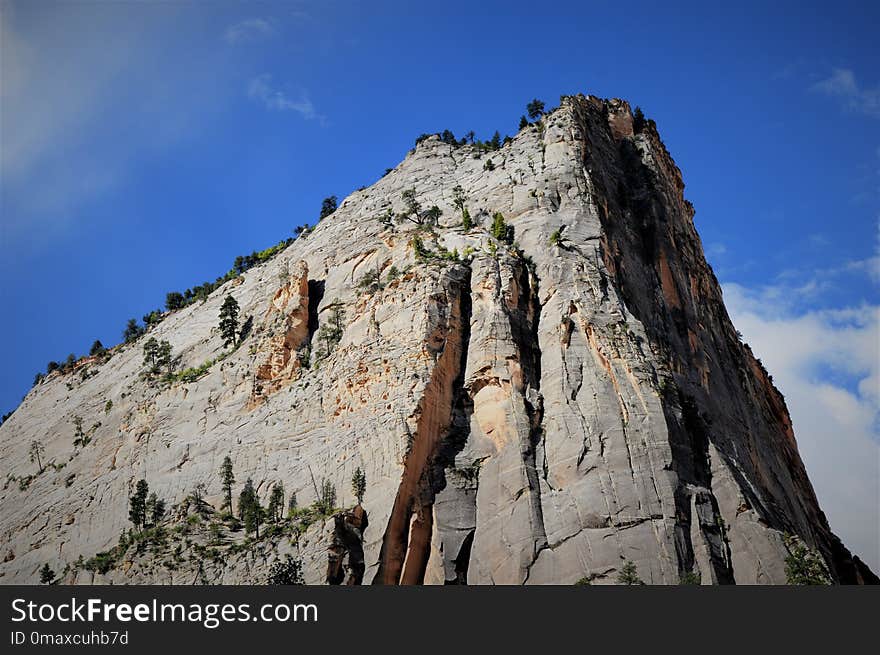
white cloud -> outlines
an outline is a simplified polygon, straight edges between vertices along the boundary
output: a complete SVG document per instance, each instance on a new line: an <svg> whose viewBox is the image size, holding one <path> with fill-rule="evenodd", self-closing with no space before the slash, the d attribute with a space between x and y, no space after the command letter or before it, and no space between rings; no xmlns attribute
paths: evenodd
<svg viewBox="0 0 880 655"><path fill-rule="evenodd" d="M848 109L862 113L871 117L880 118L880 87L865 88L859 85L852 69L835 68L829 77L814 84L810 90L841 100Z"/></svg>
<svg viewBox="0 0 880 655"><path fill-rule="evenodd" d="M278 111L294 111L300 114L305 119L321 118L316 112L312 103L305 93L301 94L298 100L294 100L283 91L273 87L271 74L263 74L251 80L248 86L248 96L264 104L267 109Z"/></svg>
<svg viewBox="0 0 880 655"><path fill-rule="evenodd" d="M250 18L242 21L228 27L224 33L224 40L231 45L239 45L257 41L272 36L275 32L275 28L272 22L261 18Z"/></svg>
<svg viewBox="0 0 880 655"><path fill-rule="evenodd" d="M876 571L880 570L880 408L880 306L868 304L831 310L794 311L790 300L791 290L781 286L752 290L736 284L724 284L724 298L734 323L773 376L775 383L785 396L792 418L800 452L822 507L833 529L847 545Z"/></svg>

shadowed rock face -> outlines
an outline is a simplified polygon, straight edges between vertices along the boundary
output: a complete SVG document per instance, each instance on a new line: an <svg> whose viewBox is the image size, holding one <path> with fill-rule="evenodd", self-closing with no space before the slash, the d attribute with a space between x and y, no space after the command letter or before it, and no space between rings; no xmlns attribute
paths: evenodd
<svg viewBox="0 0 880 655"><path fill-rule="evenodd" d="M0 453L8 478L0 494L1 583L35 582L45 561L68 582L223 583L264 582L271 563L290 552L302 559L306 583L568 584L588 576L594 583L613 582L627 559L646 583L677 584L685 574L698 574L703 583L785 583L786 534L791 533L822 554L836 582L877 582L877 578L831 534L800 459L784 400L729 321L716 279L705 260L679 172L651 123L635 133L628 103L576 95L499 150L479 157L472 146L453 147L430 137L377 184L348 196L337 211L273 259L227 283L206 300L168 315L151 334L171 342L181 368L195 367L224 353L216 323L224 297L232 293L254 325L244 342L195 381L164 384L141 376L142 343L118 347L109 362L84 361L74 373L49 375L0 429ZM140 477L170 503L179 503L201 482L207 484L207 503L221 507L220 463L229 454L239 485L250 476L263 500L277 480L305 506L315 500L319 480L334 483L344 508L356 505L348 484L357 466L366 473L367 491L356 522L343 515L304 523L295 538L270 534L253 545L227 534L215 557L179 556L172 562L158 549L130 549L104 574L73 565L111 547L128 524L128 498ZM438 225L427 230L405 220L390 228L378 219L390 209L403 214L406 189L414 189L420 205L443 210ZM515 247L489 236L493 213L501 212L514 231ZM477 226L465 233L452 198L457 185ZM89 444L73 449L75 416L92 430ZM43 473L27 457L34 439L45 445ZM457 261L440 257L441 247L470 255ZM356 285L375 271L382 288ZM418 258L413 238L417 233L430 256Z"/></svg>

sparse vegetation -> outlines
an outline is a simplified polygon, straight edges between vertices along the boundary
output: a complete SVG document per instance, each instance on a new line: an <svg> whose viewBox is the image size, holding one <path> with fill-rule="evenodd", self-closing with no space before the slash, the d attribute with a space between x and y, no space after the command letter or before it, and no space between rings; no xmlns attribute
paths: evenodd
<svg viewBox="0 0 880 655"><path fill-rule="evenodd" d="M680 585L686 586L695 585L701 585L701 576L699 571L689 571L682 574L680 578Z"/></svg>
<svg viewBox="0 0 880 655"><path fill-rule="evenodd" d="M343 305L338 301L334 301L329 307L330 313L327 321L321 326L316 335L316 338L321 347L315 354L317 361L321 361L330 355L341 340L344 332L343 323L345 315Z"/></svg>
<svg viewBox="0 0 880 655"><path fill-rule="evenodd" d="M644 585L644 583L639 576L636 565L631 560L625 560L625 561L618 574L617 579L618 584L623 585Z"/></svg>
<svg viewBox="0 0 880 655"><path fill-rule="evenodd" d="M31 463L37 463L39 473L43 472L44 468L41 461L41 458L45 451L44 445L40 442L35 440L31 442L28 453L29 457Z"/></svg>
<svg viewBox="0 0 880 655"><path fill-rule="evenodd" d="M316 509L323 515L330 515L335 509L337 498L336 488L331 481L324 479L321 485L318 499L315 504Z"/></svg>
<svg viewBox="0 0 880 655"><path fill-rule="evenodd" d="M832 579L827 567L820 554L811 549L798 538L792 535L786 535L785 542L790 554L785 559L785 568L788 585L832 585Z"/></svg>

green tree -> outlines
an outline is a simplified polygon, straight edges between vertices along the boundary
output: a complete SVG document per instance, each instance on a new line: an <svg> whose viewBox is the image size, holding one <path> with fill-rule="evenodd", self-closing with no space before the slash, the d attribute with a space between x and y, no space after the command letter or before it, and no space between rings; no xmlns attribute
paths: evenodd
<svg viewBox="0 0 880 655"><path fill-rule="evenodd" d="M541 117L544 113L545 108L545 104L542 100L534 99L528 103L526 108L528 116L533 120L536 120Z"/></svg>
<svg viewBox="0 0 880 655"><path fill-rule="evenodd" d="M513 242L513 226L507 225L501 212L496 212L493 216L493 221L491 229L492 236L501 241L510 244Z"/></svg>
<svg viewBox="0 0 880 655"><path fill-rule="evenodd" d="M549 246L556 246L561 245L562 237L562 230L558 229L551 233L549 240Z"/></svg>
<svg viewBox="0 0 880 655"><path fill-rule="evenodd" d="M323 200L319 218L320 221L335 212L338 206L337 203L337 198L335 195L328 197Z"/></svg>
<svg viewBox="0 0 880 655"><path fill-rule="evenodd" d="M491 150L496 150L500 149L501 145L501 138L500 133L496 130L489 142L489 146Z"/></svg>
<svg viewBox="0 0 880 655"><path fill-rule="evenodd" d="M637 106L633 113L633 129L635 133L640 133L644 128L646 124L646 119L644 114L641 108Z"/></svg>
<svg viewBox="0 0 880 655"><path fill-rule="evenodd" d="M165 512L165 501L159 498L155 492L151 492L148 497L145 504L145 512L148 519L152 525L156 525L163 519Z"/></svg>
<svg viewBox="0 0 880 655"><path fill-rule="evenodd" d="M422 218L423 222L428 225L437 225L439 221L440 216L442 215L442 210L436 205L432 205L428 210L423 213Z"/></svg>
<svg viewBox="0 0 880 655"><path fill-rule="evenodd" d="M486 171L493 171L495 170L495 166L493 160L490 158L485 161L483 168Z"/></svg>
<svg viewBox="0 0 880 655"><path fill-rule="evenodd" d="M235 480L231 458L227 455L223 460L220 471L221 483L225 498L225 506L231 514L233 512L232 501L232 491Z"/></svg>
<svg viewBox="0 0 880 655"><path fill-rule="evenodd" d="M453 198L453 204L456 209L460 212L464 212L465 205L467 198L465 193L463 189L459 184L453 188L452 192Z"/></svg>
<svg viewBox="0 0 880 655"><path fill-rule="evenodd" d="M301 560L293 558L290 554L287 554L284 560L276 560L270 568L268 580L268 585L303 585L302 564Z"/></svg>
<svg viewBox="0 0 880 655"><path fill-rule="evenodd" d="M50 585L54 582L55 578L55 573L46 562L40 571L40 583L43 584Z"/></svg>
<svg viewBox="0 0 880 655"><path fill-rule="evenodd" d="M344 331L342 323L344 319L344 310L342 304L335 300L330 306L330 313L327 321L322 324L316 335L318 341L324 348L316 354L318 359L323 359L330 355L333 350L342 338Z"/></svg>
<svg viewBox="0 0 880 655"><path fill-rule="evenodd" d="M292 517L296 512L298 508L297 497L295 492L291 492L288 502L288 517Z"/></svg>
<svg viewBox="0 0 880 655"><path fill-rule="evenodd" d="M324 478L321 485L319 497L316 503L317 508L321 514L328 515L334 511L336 504L337 496L336 489L332 482Z"/></svg>
<svg viewBox="0 0 880 655"><path fill-rule="evenodd" d="M521 130L529 126L530 124L526 117L525 116L521 116L519 124L519 130Z"/></svg>
<svg viewBox="0 0 880 655"><path fill-rule="evenodd" d="M166 368L170 370L172 358L172 348L169 342L164 340L159 341L154 337L152 337L145 342L143 349L144 353L143 365L148 368L150 374L158 373L162 368Z"/></svg>
<svg viewBox="0 0 880 655"><path fill-rule="evenodd" d="M186 303L184 296L179 292L174 291L166 294L166 299L165 306L168 311L174 311L183 308Z"/></svg>
<svg viewBox="0 0 880 655"><path fill-rule="evenodd" d="M146 528L146 502L148 497L149 489L148 485L145 479L140 479L136 485L135 494L130 497L130 503L129 518L136 528Z"/></svg>
<svg viewBox="0 0 880 655"><path fill-rule="evenodd" d="M100 340L96 340L92 345L88 354L93 357L97 356L101 356L106 353L106 349L103 345Z"/></svg>
<svg viewBox="0 0 880 655"><path fill-rule="evenodd" d="M617 579L618 584L623 585L644 585L644 582L639 577L636 565L631 560L626 560L624 564L619 571Z"/></svg>
<svg viewBox="0 0 880 655"><path fill-rule="evenodd" d="M239 519L244 520L246 514L249 510L251 503L256 499L256 492L251 478L248 478L239 495L238 505Z"/></svg>
<svg viewBox="0 0 880 655"><path fill-rule="evenodd" d="M402 198L406 207L404 218L420 225L424 222L421 213L422 210L421 205L416 198L416 192L414 188L405 190L402 194Z"/></svg>
<svg viewBox="0 0 880 655"><path fill-rule="evenodd" d="M473 222L469 213L468 209L465 207L462 213L462 228L466 231L471 230L473 226Z"/></svg>
<svg viewBox="0 0 880 655"><path fill-rule="evenodd" d="M681 575L679 584L684 586L699 585L701 584L701 575L699 571L688 571Z"/></svg>
<svg viewBox="0 0 880 655"><path fill-rule="evenodd" d="M40 474L44 470L41 462L41 458L45 451L45 449L41 442L35 440L30 443L29 454L30 462L33 463L36 461Z"/></svg>
<svg viewBox="0 0 880 655"><path fill-rule="evenodd" d="M135 318L129 319L123 334L123 339L125 343L131 343L144 334L144 327L140 326Z"/></svg>
<svg viewBox="0 0 880 655"><path fill-rule="evenodd" d="M273 523L277 523L282 517L284 505L284 491L283 484L279 482L273 485L270 493L267 511L269 520Z"/></svg>
<svg viewBox="0 0 880 655"><path fill-rule="evenodd" d="M352 484L352 491L357 500L358 505L362 504L364 495L366 490L366 478L365 474L361 468L357 467L353 474L351 482Z"/></svg>
<svg viewBox="0 0 880 655"><path fill-rule="evenodd" d="M237 338L239 307L238 303L232 295L228 295L222 304L219 316L220 321L219 324L221 335L224 341L224 347L236 344Z"/></svg>
<svg viewBox="0 0 880 655"><path fill-rule="evenodd" d="M789 585L832 585L832 580L826 564L820 555L808 547L799 539L791 535L786 535L785 542L790 552L785 561L786 578Z"/></svg>
<svg viewBox="0 0 880 655"><path fill-rule="evenodd" d="M259 529L265 518L265 510L260 503L259 498L256 492L250 477L246 482L245 486L240 495L239 504L239 511L244 524L246 533L254 532L257 539L259 539Z"/></svg>
<svg viewBox="0 0 880 655"><path fill-rule="evenodd" d="M163 320L163 315L161 310L157 309L145 314L142 318L143 322L146 329L149 329L158 324Z"/></svg>

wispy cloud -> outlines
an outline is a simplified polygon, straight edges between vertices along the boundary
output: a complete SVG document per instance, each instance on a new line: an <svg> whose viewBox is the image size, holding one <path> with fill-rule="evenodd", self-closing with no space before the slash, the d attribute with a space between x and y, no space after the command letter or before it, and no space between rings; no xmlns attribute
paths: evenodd
<svg viewBox="0 0 880 655"><path fill-rule="evenodd" d="M239 22L230 26L225 30L223 38L229 45L238 45L258 41L272 36L275 32L274 24L269 20L261 18L251 18Z"/></svg>
<svg viewBox="0 0 880 655"><path fill-rule="evenodd" d="M283 91L273 86L271 74L265 73L255 78L249 83L247 92L249 97L263 104L267 109L275 111L293 111L298 113L307 120L323 118L316 111L307 94L303 92L297 99L293 99Z"/></svg>
<svg viewBox="0 0 880 655"><path fill-rule="evenodd" d="M810 86L812 92L823 94L838 99L848 109L876 118L880 118L880 86L865 88L859 84L853 71L845 68L835 68L830 76Z"/></svg>

